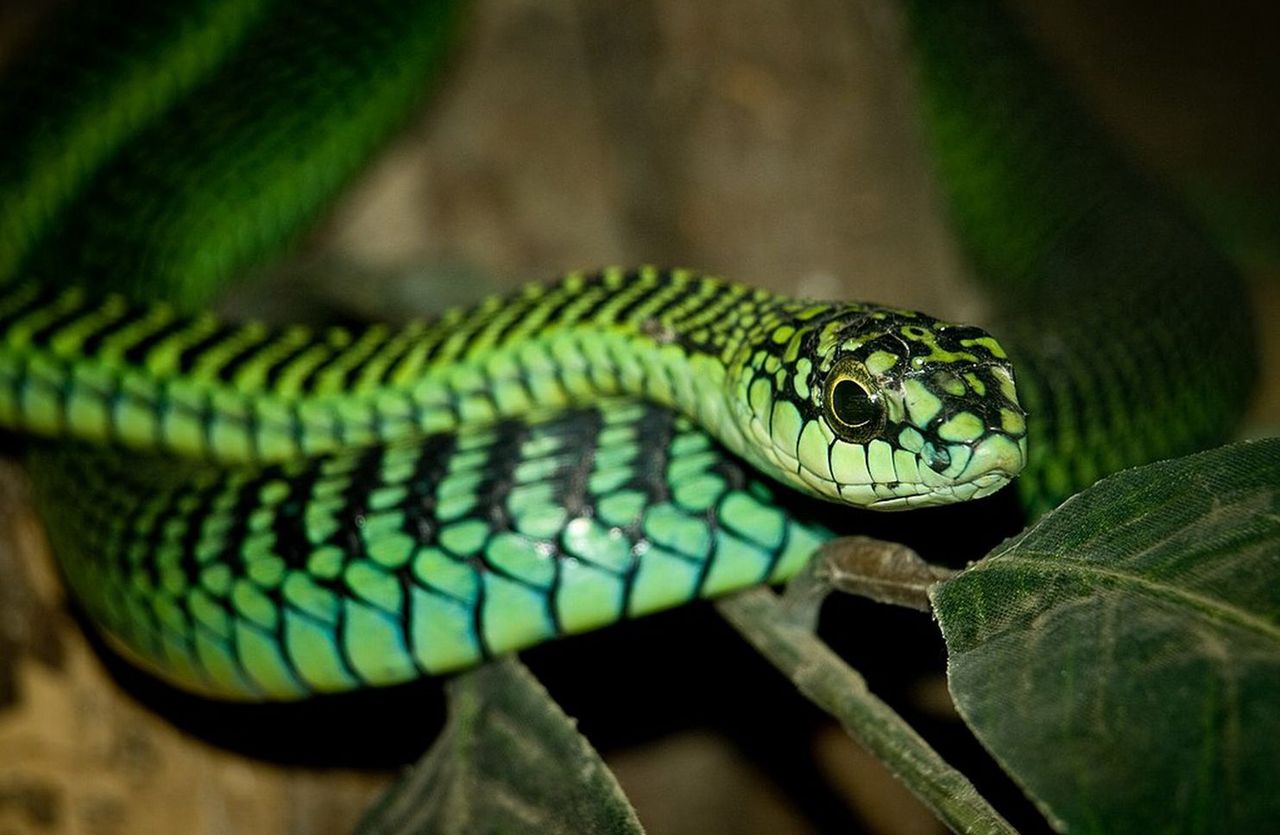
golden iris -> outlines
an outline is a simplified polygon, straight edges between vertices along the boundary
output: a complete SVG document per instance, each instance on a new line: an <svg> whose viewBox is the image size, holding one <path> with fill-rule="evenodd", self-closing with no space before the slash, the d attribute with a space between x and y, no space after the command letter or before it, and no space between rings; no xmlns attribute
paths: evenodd
<svg viewBox="0 0 1280 835"><path fill-rule="evenodd" d="M865 367L857 360L847 357L837 361L827 375L824 387L824 403L829 424L839 437L850 443L863 443L875 436L884 427L885 411L880 394Z"/></svg>

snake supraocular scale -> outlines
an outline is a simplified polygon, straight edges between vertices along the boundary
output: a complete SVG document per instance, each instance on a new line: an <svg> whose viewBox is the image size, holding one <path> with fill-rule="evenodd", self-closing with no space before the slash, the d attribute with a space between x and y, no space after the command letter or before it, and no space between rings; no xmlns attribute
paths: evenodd
<svg viewBox="0 0 1280 835"><path fill-rule="evenodd" d="M771 506L771 489L732 462L720 445L780 482L827 500L891 510L985 496L1007 483L1025 462L1025 422L1005 353L988 333L912 312L863 304L803 302L697 274L646 269L573 276L397 330L274 330L43 286L14 284L0 299L0 422L29 432L117 447L59 446L36 452L44 504L67 520L53 532L70 583L93 615L128 653L183 686L225 696L288 698L456 669L488 656L702 596L792 575L826 533Z"/></svg>

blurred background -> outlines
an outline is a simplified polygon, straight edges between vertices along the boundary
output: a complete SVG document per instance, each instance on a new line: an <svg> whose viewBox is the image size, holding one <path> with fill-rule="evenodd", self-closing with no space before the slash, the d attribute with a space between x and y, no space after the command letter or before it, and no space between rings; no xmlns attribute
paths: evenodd
<svg viewBox="0 0 1280 835"><path fill-rule="evenodd" d="M916 126L911 78L894 5L884 0L734 0L615 2L568 0L480 0L443 90L285 264L273 266L227 302L233 310L277 318L402 318L574 268L646 262L694 267L791 293L882 301L958 319L982 319L983 301L970 287L940 208ZM397 772L430 744L444 713L437 683L287 708L225 707L182 697L102 656L68 614L16 463L0 465L0 833L345 832ZM530 651L526 660L610 763L651 833L937 833L941 828L881 769L745 647L704 605ZM1109 3L1099 0L1012 3L1063 75L1142 167L1183 196L1250 278L1266 361L1248 433L1273 435L1280 427L1280 113L1276 15L1266 2ZM940 637L927 616L844 599L824 614L823 634L1026 832L1045 825L970 738L949 707ZM956 563L977 557L1011 530L981 524L998 512L941 510L923 517L874 520L875 533L916 543L927 559ZM74 3L0 3L0 71ZM928 529L978 528L959 549L939 547Z"/></svg>

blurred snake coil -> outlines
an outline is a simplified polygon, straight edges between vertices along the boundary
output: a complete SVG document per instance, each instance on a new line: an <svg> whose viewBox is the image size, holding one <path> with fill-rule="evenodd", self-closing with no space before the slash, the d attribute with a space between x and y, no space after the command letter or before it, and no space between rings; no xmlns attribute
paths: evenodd
<svg viewBox="0 0 1280 835"><path fill-rule="evenodd" d="M287 248L436 86L467 14L460 2L383 0L365 3L188 0L120 10L93 3L65 17L0 82L0 426L31 436L27 462L60 567L79 604L119 651L175 685L223 699L284 699L406 681L702 597L792 576L832 531L779 508L780 489L863 507L897 509L983 497L1011 481L1031 517L1113 470L1218 444L1232 435L1255 376L1252 323L1240 278L1171 200L1142 178L1058 85L997 2L907 3L926 128L959 236L997 312L986 331L888 307L794 300L687 271L643 267L576 274L404 328L314 329L229 322L198 310L236 277Z"/></svg>

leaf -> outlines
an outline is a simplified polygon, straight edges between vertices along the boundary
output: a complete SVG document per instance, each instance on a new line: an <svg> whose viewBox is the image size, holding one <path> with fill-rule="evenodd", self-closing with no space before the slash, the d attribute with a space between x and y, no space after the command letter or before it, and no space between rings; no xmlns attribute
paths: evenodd
<svg viewBox="0 0 1280 835"><path fill-rule="evenodd" d="M949 650L949 684L959 711L987 747L1060 828L1078 832L1267 832L1280 817L1280 545L1280 439L1265 439L1122 472L1081 493L972 567L935 587L931 598Z"/></svg>
<svg viewBox="0 0 1280 835"><path fill-rule="evenodd" d="M644 833L612 773L534 677L517 661L508 657L459 676L447 684L450 714L445 727L432 749L368 813L356 831L368 835L375 833L450 835L454 833Z"/></svg>

